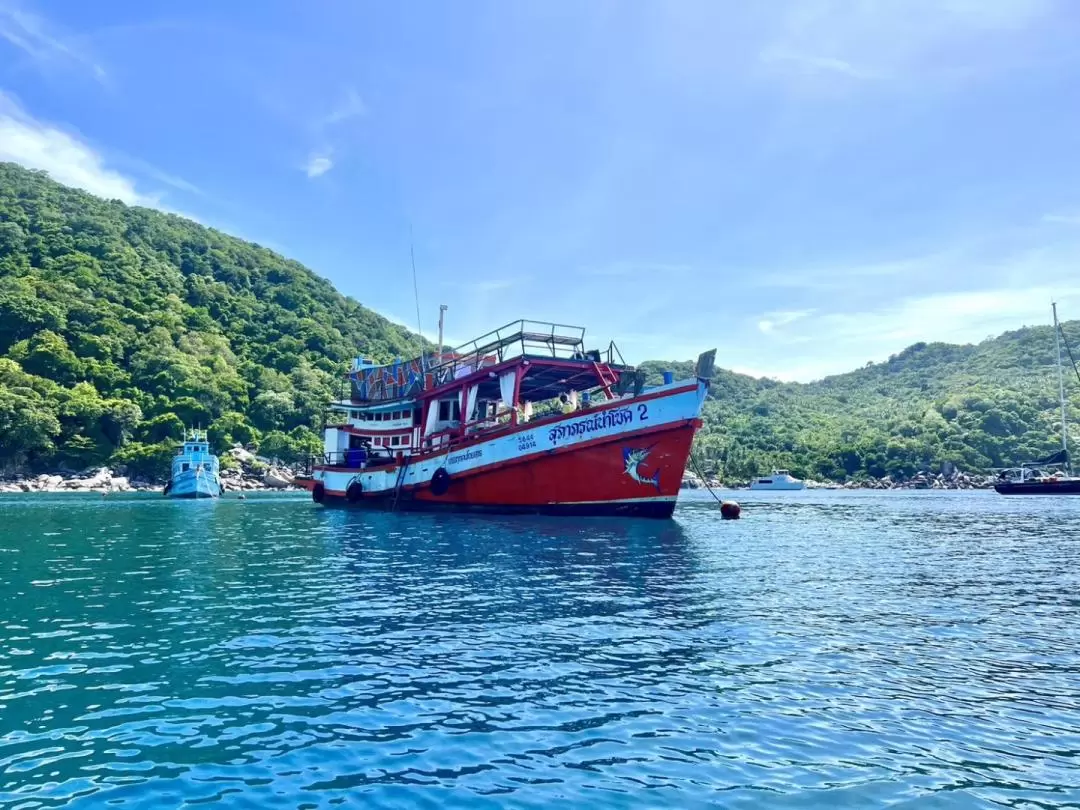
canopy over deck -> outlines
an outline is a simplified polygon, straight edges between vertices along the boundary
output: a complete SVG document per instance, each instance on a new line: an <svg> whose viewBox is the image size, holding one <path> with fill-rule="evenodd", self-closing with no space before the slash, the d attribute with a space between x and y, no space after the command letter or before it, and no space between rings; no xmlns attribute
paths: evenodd
<svg viewBox="0 0 1080 810"><path fill-rule="evenodd" d="M426 355L407 362L397 361L387 365L376 365L367 361L358 361L350 373L352 400L359 402L376 402L423 396L460 380L479 376L480 396L497 398L500 384L497 367L529 366L528 374L522 374L520 398L536 401L554 397L570 388L580 390L613 384L619 372L627 368L614 342L604 350L585 350L585 328L539 321L517 320L439 355ZM485 369L490 369L490 377L477 375Z"/></svg>

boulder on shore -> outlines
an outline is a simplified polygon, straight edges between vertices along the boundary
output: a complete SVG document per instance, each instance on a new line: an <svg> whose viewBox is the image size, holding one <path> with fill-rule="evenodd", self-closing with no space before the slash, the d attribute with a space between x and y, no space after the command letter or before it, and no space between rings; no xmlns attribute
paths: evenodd
<svg viewBox="0 0 1080 810"><path fill-rule="evenodd" d="M267 470L263 477L263 482L266 486L277 489L289 487L293 482L293 477L288 471L271 468Z"/></svg>

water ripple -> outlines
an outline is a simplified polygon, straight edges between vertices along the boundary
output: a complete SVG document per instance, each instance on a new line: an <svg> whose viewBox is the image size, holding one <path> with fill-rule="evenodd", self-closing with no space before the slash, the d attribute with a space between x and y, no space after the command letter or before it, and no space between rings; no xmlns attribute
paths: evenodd
<svg viewBox="0 0 1080 810"><path fill-rule="evenodd" d="M373 515L325 510L288 496L184 505L153 498L6 497L0 500L0 554L0 808L164 807L210 803L267 807L538 807L556 803L602 807L812 807L904 805L926 807L1080 808L1080 500L1009 501L986 493L798 493L752 499L739 523L720 522L711 501L689 497L672 523Z"/></svg>

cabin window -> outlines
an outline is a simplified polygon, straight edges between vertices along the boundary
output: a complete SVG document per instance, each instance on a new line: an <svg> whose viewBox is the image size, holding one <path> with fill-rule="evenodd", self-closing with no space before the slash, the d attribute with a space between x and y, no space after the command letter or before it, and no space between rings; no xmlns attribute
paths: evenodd
<svg viewBox="0 0 1080 810"><path fill-rule="evenodd" d="M439 421L455 421L460 420L460 402L455 398L454 400L441 400L439 403Z"/></svg>
<svg viewBox="0 0 1080 810"><path fill-rule="evenodd" d="M394 446L398 446L400 443L400 437L396 436L394 436L391 440L391 445Z"/></svg>
<svg viewBox="0 0 1080 810"><path fill-rule="evenodd" d="M190 467L189 463L182 463L181 467L181 471L188 471Z"/></svg>
<svg viewBox="0 0 1080 810"><path fill-rule="evenodd" d="M419 407L413 411L412 416L412 425L418 427L422 425L422 411Z"/></svg>
<svg viewBox="0 0 1080 810"><path fill-rule="evenodd" d="M350 411L350 418L355 420L359 420L360 416L359 411L353 410L354 411Z"/></svg>

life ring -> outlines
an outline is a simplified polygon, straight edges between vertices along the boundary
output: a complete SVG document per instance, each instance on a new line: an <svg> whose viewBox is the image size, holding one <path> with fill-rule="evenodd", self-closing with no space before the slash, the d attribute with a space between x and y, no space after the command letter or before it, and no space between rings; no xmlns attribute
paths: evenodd
<svg viewBox="0 0 1080 810"><path fill-rule="evenodd" d="M345 495L346 499L349 503L356 503L363 497L363 488L359 478L354 478L347 487Z"/></svg>
<svg viewBox="0 0 1080 810"><path fill-rule="evenodd" d="M439 467L432 476L430 487L432 494L436 496L442 496L448 491L451 479L449 474L444 467Z"/></svg>
<svg viewBox="0 0 1080 810"><path fill-rule="evenodd" d="M312 488L312 500L317 503L323 503L325 496L325 487L322 481L316 481Z"/></svg>

